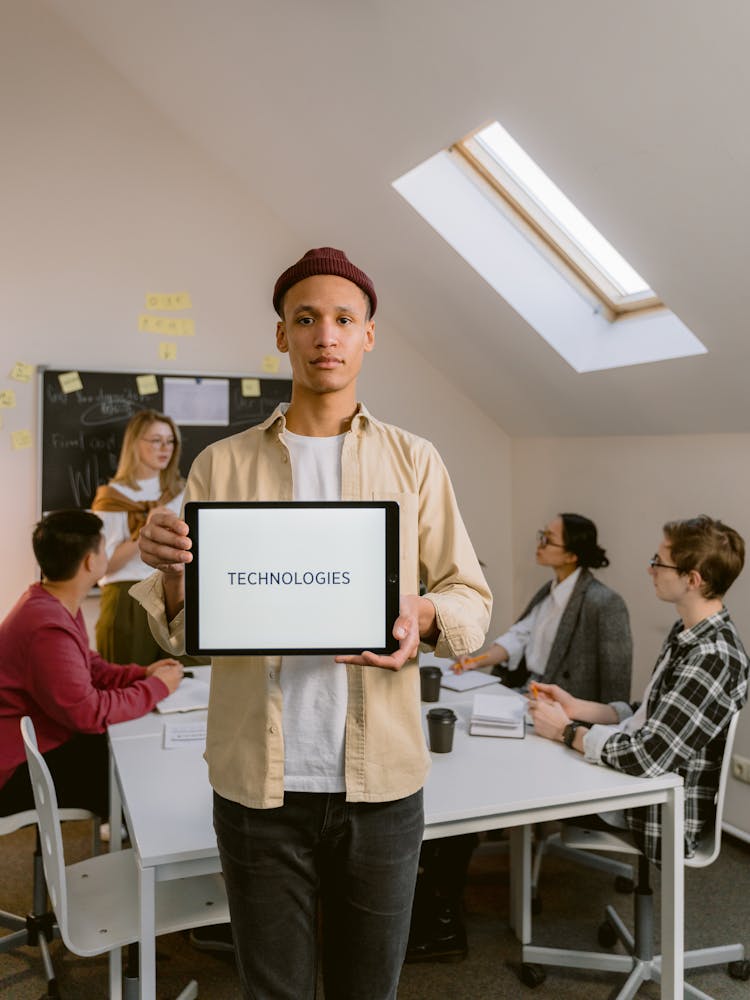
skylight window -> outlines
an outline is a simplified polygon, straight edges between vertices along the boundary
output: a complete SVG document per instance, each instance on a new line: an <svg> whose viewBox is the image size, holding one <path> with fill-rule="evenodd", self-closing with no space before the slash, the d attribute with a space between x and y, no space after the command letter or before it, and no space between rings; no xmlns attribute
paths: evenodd
<svg viewBox="0 0 750 1000"><path fill-rule="evenodd" d="M572 275L575 283L582 281L586 289L596 297L613 319L621 315L662 305L648 284L576 207L499 123L494 122L464 139L453 147L521 217L546 244L559 266Z"/></svg>

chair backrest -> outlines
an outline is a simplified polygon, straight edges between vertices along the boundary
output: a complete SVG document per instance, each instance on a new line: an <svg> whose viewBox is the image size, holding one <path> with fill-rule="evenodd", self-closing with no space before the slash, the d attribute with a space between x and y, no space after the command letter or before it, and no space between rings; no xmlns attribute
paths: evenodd
<svg viewBox="0 0 750 1000"><path fill-rule="evenodd" d="M706 867L715 861L719 854L721 845L722 821L726 788L731 767L731 760L736 730L740 715L738 711L732 717L728 726L718 786L715 799L716 805L714 823L708 823L702 832L700 840L693 857L685 860L686 867Z"/></svg>
<svg viewBox="0 0 750 1000"><path fill-rule="evenodd" d="M54 785L47 765L38 748L33 721L26 715L20 723L34 796L42 853L44 872L50 898L63 939L67 941L67 890L63 847L59 813Z"/></svg>

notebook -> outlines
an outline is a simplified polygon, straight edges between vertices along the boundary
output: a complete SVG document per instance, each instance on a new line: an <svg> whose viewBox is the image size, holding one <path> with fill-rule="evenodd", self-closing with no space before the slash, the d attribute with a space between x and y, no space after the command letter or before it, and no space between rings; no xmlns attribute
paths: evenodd
<svg viewBox="0 0 750 1000"><path fill-rule="evenodd" d="M185 677L174 692L156 704L156 710L160 713L165 714L190 711L208 708L210 686L206 681Z"/></svg>
<svg viewBox="0 0 750 1000"><path fill-rule="evenodd" d="M444 672L441 681L441 687L455 691L463 691L472 690L477 688L500 683L500 679L496 676L479 671L466 671L460 674L455 674L450 668Z"/></svg>
<svg viewBox="0 0 750 1000"><path fill-rule="evenodd" d="M512 738L523 738L525 734L525 720L526 700L520 695L509 692L498 696L494 694L475 694L469 729L470 735L490 736Z"/></svg>

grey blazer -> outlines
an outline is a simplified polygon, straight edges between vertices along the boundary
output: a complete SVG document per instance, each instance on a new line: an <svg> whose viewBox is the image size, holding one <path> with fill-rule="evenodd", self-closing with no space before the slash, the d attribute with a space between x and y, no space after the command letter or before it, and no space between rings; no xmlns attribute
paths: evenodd
<svg viewBox="0 0 750 1000"><path fill-rule="evenodd" d="M557 684L576 697L606 703L617 701L629 702L632 664L632 642L627 607L619 595L596 579L588 569L583 568L560 621L543 677L544 682ZM521 620L550 593L551 581L538 591L517 620ZM525 657L521 659L518 670L526 671Z"/></svg>

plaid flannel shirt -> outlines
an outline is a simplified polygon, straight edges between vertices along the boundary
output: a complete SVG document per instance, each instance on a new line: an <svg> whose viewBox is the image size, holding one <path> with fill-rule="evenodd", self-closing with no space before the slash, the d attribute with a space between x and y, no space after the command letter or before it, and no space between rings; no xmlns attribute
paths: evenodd
<svg viewBox="0 0 750 1000"><path fill-rule="evenodd" d="M606 764L622 772L643 776L655 776L672 771L683 777L685 797L685 856L693 856L703 825L714 817L715 802L728 725L732 716L741 709L747 699L748 657L726 608L688 629L679 620L672 628L662 648L657 664L661 669L649 694L645 724L633 733L613 732L592 756L587 749L587 759ZM626 820L638 846L654 864L659 864L661 855L661 806L655 805L626 811ZM628 707L618 703L615 707L623 720L628 714ZM631 715L638 703L629 708Z"/></svg>

